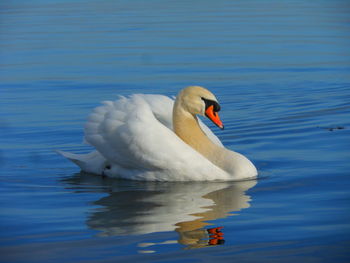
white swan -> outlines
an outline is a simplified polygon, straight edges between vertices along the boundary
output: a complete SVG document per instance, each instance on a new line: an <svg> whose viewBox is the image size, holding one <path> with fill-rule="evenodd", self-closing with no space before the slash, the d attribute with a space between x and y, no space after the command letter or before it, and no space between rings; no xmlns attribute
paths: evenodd
<svg viewBox="0 0 350 263"><path fill-rule="evenodd" d="M247 158L240 154L224 148L219 139L198 119L196 115L206 116L222 129L223 125L217 113L220 107L215 96L205 88L197 86L191 86L180 91L175 101L165 96L137 94L129 97L121 97L115 101L104 101L104 105L94 109L85 126L85 141L97 149L89 154L75 154L59 151L64 156L74 162L85 172L115 177L137 180L164 181L197 181L220 180L240 180L257 176L257 171L255 167Z"/></svg>

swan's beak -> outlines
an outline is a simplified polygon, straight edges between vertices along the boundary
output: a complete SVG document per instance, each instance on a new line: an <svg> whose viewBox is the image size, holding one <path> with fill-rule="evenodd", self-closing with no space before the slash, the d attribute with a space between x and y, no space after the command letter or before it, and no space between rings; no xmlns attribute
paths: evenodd
<svg viewBox="0 0 350 263"><path fill-rule="evenodd" d="M222 122L219 117L218 112L215 112L214 110L214 106L212 105L208 107L205 111L205 115L215 124L221 129L224 129L224 126Z"/></svg>

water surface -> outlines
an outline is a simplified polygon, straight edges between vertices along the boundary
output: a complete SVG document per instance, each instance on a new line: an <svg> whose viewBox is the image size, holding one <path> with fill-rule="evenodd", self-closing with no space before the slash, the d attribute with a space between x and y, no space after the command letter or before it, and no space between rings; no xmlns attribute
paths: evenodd
<svg viewBox="0 0 350 263"><path fill-rule="evenodd" d="M0 255L2 262L113 262L125 260L152 262L211 262L215 261L264 262L349 262L350 232L349 192L350 182L350 39L349 4L345 1L142 1L30 1L16 0L0 2L0 170L1 202L0 219ZM216 94L222 106L221 116L226 128L223 132L208 123L227 147L247 155L257 166L261 177L257 180L232 183L148 183L106 179L95 176L80 174L78 168L56 154L56 149L82 153L92 149L82 143L84 119L100 101L116 99L118 94L153 93L173 96L183 87L194 84L206 86ZM208 233L217 230L217 235Z"/></svg>

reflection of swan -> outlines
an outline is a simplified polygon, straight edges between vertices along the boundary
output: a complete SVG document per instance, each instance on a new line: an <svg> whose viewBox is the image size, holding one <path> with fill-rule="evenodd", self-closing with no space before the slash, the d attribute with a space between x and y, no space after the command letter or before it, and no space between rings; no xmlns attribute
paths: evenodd
<svg viewBox="0 0 350 263"><path fill-rule="evenodd" d="M192 86L181 91L177 97L175 103L170 98L159 95L134 95L128 98L123 97L114 102L106 101L104 106L96 108L90 116L85 128L85 140L98 150L89 154L81 155L59 152L63 155L81 167L83 171L115 177L120 177L137 180L164 181L196 181L219 180L237 180L256 176L257 172L255 167L247 158L240 154L224 148L219 139L202 123L198 119L196 115L206 116L222 129L223 125L217 113L220 107L215 96L210 92L202 87Z"/></svg>
<svg viewBox="0 0 350 263"><path fill-rule="evenodd" d="M190 248L203 246L207 245L211 237L207 229L211 229L209 221L229 216L231 212L236 212L249 207L250 197L244 193L256 184L256 181L245 181L232 183L224 182L158 183L137 183L140 185L133 185L130 192L130 182L116 181L112 180L104 180L96 176L82 175L76 179L75 184L86 187L89 183L96 189L99 183L104 184L104 190L109 183L112 189L104 191L111 191L108 196L102 198L93 203L102 207L93 212L87 221L87 225L91 228L101 231L100 236L144 234L168 231L175 231L179 234L179 238L178 242ZM139 245L145 247L155 244L141 244ZM68 183L72 184L72 180Z"/></svg>

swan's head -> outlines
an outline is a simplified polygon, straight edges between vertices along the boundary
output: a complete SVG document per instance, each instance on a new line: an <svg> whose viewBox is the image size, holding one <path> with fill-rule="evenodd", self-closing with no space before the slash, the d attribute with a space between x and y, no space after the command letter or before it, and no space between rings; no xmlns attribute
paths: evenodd
<svg viewBox="0 0 350 263"><path fill-rule="evenodd" d="M198 86L190 86L180 91L177 97L177 103L180 103L183 109L194 115L198 114L207 117L215 124L222 129L224 128L223 124L219 117L218 112L220 110L220 106L215 96L208 90L202 87Z"/></svg>

